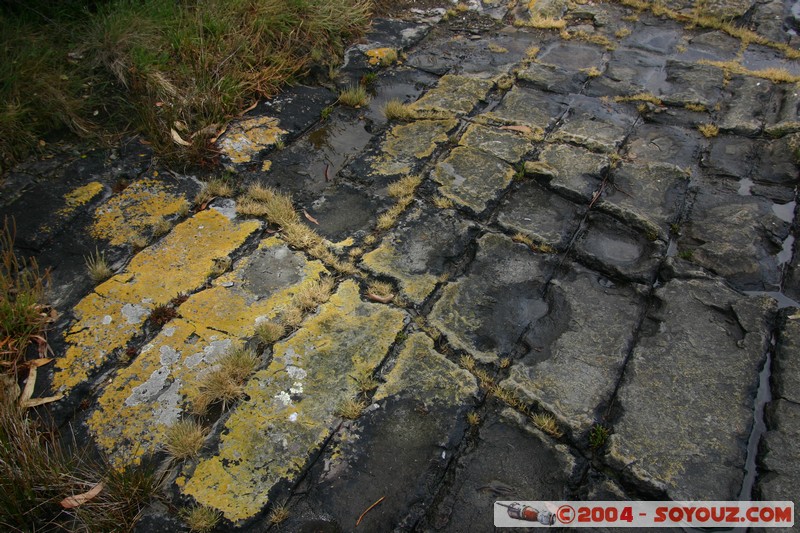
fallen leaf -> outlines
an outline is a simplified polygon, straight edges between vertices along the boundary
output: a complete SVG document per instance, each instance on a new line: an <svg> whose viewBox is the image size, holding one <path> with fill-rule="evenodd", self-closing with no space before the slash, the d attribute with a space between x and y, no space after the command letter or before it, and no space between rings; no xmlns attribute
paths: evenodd
<svg viewBox="0 0 800 533"><path fill-rule="evenodd" d="M198 136L205 137L213 137L216 141L216 134L219 128L219 124L211 124L197 131L191 135L192 140L193 139Z"/></svg>
<svg viewBox="0 0 800 533"><path fill-rule="evenodd" d="M243 115L252 110L257 106L258 102L256 99L250 106L249 106L240 113L240 116Z"/></svg>
<svg viewBox="0 0 800 533"><path fill-rule="evenodd" d="M305 218L316 225L319 225L319 222L313 217L304 209L303 212Z"/></svg>
<svg viewBox="0 0 800 533"><path fill-rule="evenodd" d="M37 376L37 367L33 365L30 369L27 377L25 382L25 386L19 398L20 404L24 404L31 399L34 389Z"/></svg>
<svg viewBox="0 0 800 533"><path fill-rule="evenodd" d="M89 501L95 497L103 490L104 486L103 482L99 482L90 490L80 494L68 497L62 500L59 504L65 509L69 509L77 507L88 501Z"/></svg>
<svg viewBox="0 0 800 533"><path fill-rule="evenodd" d="M376 295L372 293L367 293L367 298L373 301L375 301L381 303L389 303L394 297L393 293L387 296L382 296Z"/></svg>
<svg viewBox="0 0 800 533"><path fill-rule="evenodd" d="M183 139L178 133L178 132L171 128L170 130L171 136L174 142L177 144L184 146L191 146L191 143L188 142Z"/></svg>
<svg viewBox="0 0 800 533"><path fill-rule="evenodd" d="M532 129L527 126L523 126L510 125L506 126L503 126L498 129L505 130L514 131L526 134L532 134Z"/></svg>
<svg viewBox="0 0 800 533"><path fill-rule="evenodd" d="M331 177L329 171L330 165L326 164L326 166L324 172L324 176L326 181L331 181L332 178Z"/></svg>
<svg viewBox="0 0 800 533"><path fill-rule="evenodd" d="M188 128L184 122L179 120L175 120L174 125L175 129L179 131L184 132L188 131Z"/></svg>
<svg viewBox="0 0 800 533"><path fill-rule="evenodd" d="M30 408L61 400L64 396L63 394L59 394L54 396L32 399L20 403L23 408Z"/></svg>

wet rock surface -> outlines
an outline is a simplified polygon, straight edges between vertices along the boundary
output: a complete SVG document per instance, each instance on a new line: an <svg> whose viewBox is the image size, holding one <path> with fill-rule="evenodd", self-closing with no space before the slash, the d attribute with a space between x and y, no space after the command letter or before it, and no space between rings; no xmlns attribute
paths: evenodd
<svg viewBox="0 0 800 533"><path fill-rule="evenodd" d="M50 299L61 314L49 338L57 356L43 388L66 395L51 409L57 424L71 424L114 463L168 463L164 437L178 420L196 419L210 431L199 457L172 463L163 506L149 510L139 530L174 530L179 521L173 509L197 503L222 511L221 531L352 531L405 531L490 531L495 500L624 499L728 500L753 498L791 500L800 481L796 442L800 430L798 352L797 172L800 99L795 86L780 79L800 72L775 2L714 1L705 13L755 29L762 44L682 19L694 13L689 2L667 2L672 18L610 2L594 5L542 0L509 8L497 2L470 2L467 8L404 10L399 18L378 20L366 40L350 48L337 77L325 87L295 86L230 124L216 144L233 191L193 203L207 172L186 176L155 165L148 147L135 138L110 151L72 147L20 165L3 179L0 208L17 221L17 248L51 270ZM200 386L234 347L250 348L257 360L236 398L197 413ZM247 187L259 184L291 195L297 224L253 208ZM368 81L371 100L355 109L336 104L339 88ZM84 256L102 252L114 270L111 278L96 284L87 276ZM768 361L766 426L760 430L759 375ZM382 113L390 98L405 103L403 120ZM589 441L598 425L611 433L603 443ZM270 516L285 504L289 519L273 525ZM380 65L397 50L399 60ZM271 335L264 325L282 323Z"/></svg>

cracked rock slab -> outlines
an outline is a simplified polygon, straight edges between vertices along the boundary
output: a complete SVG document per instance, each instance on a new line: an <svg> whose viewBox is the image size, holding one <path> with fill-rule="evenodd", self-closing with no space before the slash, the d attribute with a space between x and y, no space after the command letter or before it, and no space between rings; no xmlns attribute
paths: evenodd
<svg viewBox="0 0 800 533"><path fill-rule="evenodd" d="M533 89L526 89L515 85L504 97L500 105L491 111L477 116L476 120L480 122L521 125L530 127L536 132L541 132L549 128L564 112L567 108L567 98Z"/></svg>
<svg viewBox="0 0 800 533"><path fill-rule="evenodd" d="M602 175L609 163L607 155L597 154L580 147L566 144L548 144L542 151L537 161L528 161L525 165L525 172L538 177L543 180L547 187L576 202L589 202L599 188Z"/></svg>
<svg viewBox="0 0 800 533"><path fill-rule="evenodd" d="M511 166L492 156L468 147L459 147L452 150L447 158L437 164L432 174L432 178L440 184L439 192L443 195L479 214L483 213L491 203L495 201L499 196L509 185L513 179L515 172Z"/></svg>
<svg viewBox="0 0 800 533"><path fill-rule="evenodd" d="M493 128L486 127L478 124L471 124L467 129L460 140L459 145L473 148L490 154L511 164L517 163L531 148L531 144L529 140L518 134Z"/></svg>
<svg viewBox="0 0 800 533"><path fill-rule="evenodd" d="M584 209L531 181L526 181L517 190L512 193L498 214L498 222L503 226L512 230L523 233L540 243L545 243L554 246L565 244L579 226Z"/></svg>
<svg viewBox="0 0 800 533"><path fill-rule="evenodd" d="M402 294L415 304L421 304L433 290L446 270L463 252L472 236L472 225L465 221L458 219L452 211L424 211L416 209L406 218L400 227L395 229L383 240L378 248L363 256L363 266L377 274L393 277L399 281Z"/></svg>
<svg viewBox="0 0 800 533"><path fill-rule="evenodd" d="M409 107L414 111L424 116L434 116L449 117L468 114L480 101L484 100L493 85L492 81L465 76L453 75L445 75L439 81L436 87L426 93Z"/></svg>
<svg viewBox="0 0 800 533"><path fill-rule="evenodd" d="M356 282L345 280L327 303L290 338L275 345L272 362L267 368L256 373L245 388L246 400L241 403L225 424L218 452L199 462L191 478L178 481L182 491L202 504L222 511L227 519L235 522L254 517L267 505L270 489L281 480L293 480L304 467L309 456L329 435L340 403L356 396L358 389L353 376L362 371L372 372L385 357L397 334L403 327L406 316L403 312L384 305L361 302Z"/></svg>
<svg viewBox="0 0 800 533"><path fill-rule="evenodd" d="M607 104L598 99L576 96L571 100L569 112L563 119L563 123L554 133L553 138L560 142L567 142L576 144L597 152L613 152L624 139L635 122L635 117L624 113L622 107L614 104Z"/></svg>
<svg viewBox="0 0 800 533"><path fill-rule="evenodd" d="M735 500L741 487L746 456L746 445L753 420L754 397L760 368L764 360L770 337L767 317L773 310L768 298L749 298L732 291L719 281L699 280L672 280L655 292L658 303L647 316L642 337L633 352L617 397L620 413L608 443L607 458L610 464L644 487L660 489L672 500Z"/></svg>
<svg viewBox="0 0 800 533"><path fill-rule="evenodd" d="M430 316L432 324L444 332L453 345L468 352L481 361L492 362L510 354L516 347L520 337L532 323L547 314L549 308L540 293L546 277L546 254L534 254L526 246L513 243L510 239L489 233L478 241L479 247L476 258L472 264L468 275L448 285L434 307Z"/></svg>
<svg viewBox="0 0 800 533"><path fill-rule="evenodd" d="M575 266L566 275L553 280L548 291L550 313L535 323L525 338L535 349L512 367L509 377L502 383L514 390L529 403L536 402L552 414L578 438L599 422L599 411L611 398L629 352L644 304L642 287L614 283L597 273Z"/></svg>

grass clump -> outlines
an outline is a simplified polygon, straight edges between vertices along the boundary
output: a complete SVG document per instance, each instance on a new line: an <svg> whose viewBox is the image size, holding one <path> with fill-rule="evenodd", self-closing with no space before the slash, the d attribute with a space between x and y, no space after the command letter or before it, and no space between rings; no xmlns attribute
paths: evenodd
<svg viewBox="0 0 800 533"><path fill-rule="evenodd" d="M107 263L103 252L101 252L96 248L94 253L84 257L86 266L90 279L96 283L99 283L108 279L114 275L114 271Z"/></svg>
<svg viewBox="0 0 800 533"><path fill-rule="evenodd" d="M697 126L698 131L706 138L711 138L716 137L719 133L719 127L713 124L707 123L705 124L701 124Z"/></svg>
<svg viewBox="0 0 800 533"><path fill-rule="evenodd" d="M474 427L479 425L481 421L480 416L477 412L472 411L467 414L467 421L469 425Z"/></svg>
<svg viewBox="0 0 800 533"><path fill-rule="evenodd" d="M144 134L160 156L179 159L194 159L209 155L209 143L228 119L247 107L254 98L275 95L281 86L302 76L313 64L338 63L347 44L362 35L369 23L371 4L365 0L230 1L178 2L171 0L109 0L101 2L32 0L3 6L0 18L2 24L0 78L0 155L4 166L37 146L41 136L54 129L67 128L80 135L94 135L107 128L114 131L133 129Z"/></svg>
<svg viewBox="0 0 800 533"><path fill-rule="evenodd" d="M530 20L521 22L523 25L539 29L548 29L563 30L567 24L566 20L557 18L546 17L536 14Z"/></svg>
<svg viewBox="0 0 800 533"><path fill-rule="evenodd" d="M288 519L290 515L288 508L285 504L275 505L271 511L269 515L268 519L271 524L276 525L281 523Z"/></svg>
<svg viewBox="0 0 800 533"><path fill-rule="evenodd" d="M383 113L387 120L410 121L415 120L415 114L412 108L409 104L405 104L401 99L391 99L383 106Z"/></svg>
<svg viewBox="0 0 800 533"><path fill-rule="evenodd" d="M592 449L598 449L604 446L610 434L610 432L608 428L601 424L594 424L589 433L589 444Z"/></svg>
<svg viewBox="0 0 800 533"><path fill-rule="evenodd" d="M614 101L619 103L624 102L640 102L649 103L658 106L662 106L663 104L662 100L650 93L638 93L633 95L627 96L617 96L613 98Z"/></svg>
<svg viewBox="0 0 800 533"><path fill-rule="evenodd" d="M194 506L190 508L182 510L180 514L191 532L202 533L207 533L211 531L215 528L222 516L221 512L207 506Z"/></svg>
<svg viewBox="0 0 800 533"><path fill-rule="evenodd" d="M541 430L550 435L557 438L563 435L559 428L555 417L546 413L537 413L532 416L531 419L534 425Z"/></svg>
<svg viewBox="0 0 800 533"><path fill-rule="evenodd" d="M340 403L336 410L336 414L342 418L354 420L360 417L367 405L361 400L350 398Z"/></svg>
<svg viewBox="0 0 800 533"><path fill-rule="evenodd" d="M178 316L177 312L174 307L167 305L159 305L152 310L149 316L149 320L157 327L162 327L170 321Z"/></svg>
<svg viewBox="0 0 800 533"><path fill-rule="evenodd" d="M440 209L451 209L454 205L453 201L449 198L442 196L437 196L433 198L433 202L436 207Z"/></svg>
<svg viewBox="0 0 800 533"><path fill-rule="evenodd" d="M34 258L27 260L19 258L14 251L14 241L16 228L13 220L5 219L3 228L0 234L0 370L4 367L14 367L17 361L22 358L31 343L37 343L42 356L47 349L46 334L47 326L53 321L54 317L44 302L47 273L41 274Z"/></svg>
<svg viewBox="0 0 800 533"><path fill-rule="evenodd" d="M184 419L167 428L165 432L164 448L170 456L179 460L196 457L199 453L204 443L208 431L199 423L190 419Z"/></svg>
<svg viewBox="0 0 800 533"><path fill-rule="evenodd" d="M265 321L257 324L255 331L257 337L266 344L272 344L285 335L286 331L285 325L274 321Z"/></svg>
<svg viewBox="0 0 800 533"><path fill-rule="evenodd" d="M422 177L415 175L409 175L411 176L406 176L390 184L387 189L389 196L396 198L400 198L410 196L412 196L422 181Z"/></svg>
<svg viewBox="0 0 800 533"><path fill-rule="evenodd" d="M687 103L684 107L686 110L696 112L706 112L707 110L706 106L702 104L691 103Z"/></svg>
<svg viewBox="0 0 800 533"><path fill-rule="evenodd" d="M357 108L366 104L369 100L369 96L365 87L360 85L352 86L345 89L340 92L338 101L342 104L351 107Z"/></svg>
<svg viewBox="0 0 800 533"><path fill-rule="evenodd" d="M244 393L244 386L246 381L256 370L260 362L259 358L254 352L240 347L229 351L217 360L214 368L202 376L198 381L190 396L194 412L199 415L205 414L211 405L221 403L223 410L241 397Z"/></svg>
<svg viewBox="0 0 800 533"><path fill-rule="evenodd" d="M231 197L233 194L233 187L225 180L214 178L204 183L201 189L196 196L194 200L195 205L200 205L205 204L217 197Z"/></svg>

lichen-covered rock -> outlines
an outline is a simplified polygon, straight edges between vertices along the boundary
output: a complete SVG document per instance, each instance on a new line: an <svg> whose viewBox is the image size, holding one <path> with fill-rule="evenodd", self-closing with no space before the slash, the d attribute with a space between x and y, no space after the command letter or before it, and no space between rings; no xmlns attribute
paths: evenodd
<svg viewBox="0 0 800 533"><path fill-rule="evenodd" d="M483 213L492 202L496 200L512 181L515 172L513 167L494 157L468 147L458 147L450 152L449 156L444 160L438 163L432 175L433 179L440 184L439 190L442 195L448 198L478 214Z"/></svg>

